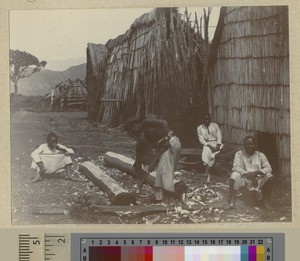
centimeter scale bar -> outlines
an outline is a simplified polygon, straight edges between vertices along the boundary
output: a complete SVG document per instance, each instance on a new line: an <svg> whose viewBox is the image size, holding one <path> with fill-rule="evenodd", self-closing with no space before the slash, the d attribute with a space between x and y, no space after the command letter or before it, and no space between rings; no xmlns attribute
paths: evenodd
<svg viewBox="0 0 300 261"><path fill-rule="evenodd" d="M33 260L31 259L40 255L40 254L38 249L41 244L40 237L39 235L21 234L19 234L19 261L29 261Z"/></svg>
<svg viewBox="0 0 300 261"><path fill-rule="evenodd" d="M47 261L52 261L69 260L70 253L69 249L70 249L69 235L65 234L52 234L46 233L45 236L45 245L44 260Z"/></svg>
<svg viewBox="0 0 300 261"><path fill-rule="evenodd" d="M65 234L41 233L36 235L28 234L19 234L19 261L59 261L63 260L65 261L70 260L70 234Z"/></svg>

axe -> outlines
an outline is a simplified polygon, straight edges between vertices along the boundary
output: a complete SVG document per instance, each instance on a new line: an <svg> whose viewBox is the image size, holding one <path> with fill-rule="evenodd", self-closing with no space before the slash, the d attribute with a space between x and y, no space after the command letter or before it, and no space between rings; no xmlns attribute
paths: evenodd
<svg viewBox="0 0 300 261"><path fill-rule="evenodd" d="M170 146L169 142L165 142L158 153L156 155L152 163L150 165L149 163L149 168L148 170L141 179L138 184L138 187L141 188L149 174L153 171L156 165L158 164L160 156L166 151L170 148ZM167 139L166 141L168 141Z"/></svg>

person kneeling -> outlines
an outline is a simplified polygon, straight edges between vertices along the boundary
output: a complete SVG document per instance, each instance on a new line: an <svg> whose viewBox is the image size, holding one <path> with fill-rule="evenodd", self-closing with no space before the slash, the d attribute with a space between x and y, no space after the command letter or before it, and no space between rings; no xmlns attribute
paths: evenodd
<svg viewBox="0 0 300 261"><path fill-rule="evenodd" d="M60 173L65 171L65 178L72 180L70 173L71 172L70 167L73 161L70 156L74 154L73 150L64 146L65 145L58 144L58 139L55 133L52 132L47 135L47 143L41 144L37 149L32 152L31 156L33 160L31 167L36 170L36 176L33 181L34 182L40 181L44 178L49 174Z"/></svg>
<svg viewBox="0 0 300 261"><path fill-rule="evenodd" d="M252 136L246 136L244 139L244 150L241 150L236 153L233 164L233 172L230 178L230 208L235 207L235 203L236 193L240 188L245 188L251 191L257 191L258 200L263 200L264 206L268 209L272 208L270 204L270 200L273 187L273 175L271 174L272 170L271 166L267 158L264 154L260 152L255 150L255 138Z"/></svg>

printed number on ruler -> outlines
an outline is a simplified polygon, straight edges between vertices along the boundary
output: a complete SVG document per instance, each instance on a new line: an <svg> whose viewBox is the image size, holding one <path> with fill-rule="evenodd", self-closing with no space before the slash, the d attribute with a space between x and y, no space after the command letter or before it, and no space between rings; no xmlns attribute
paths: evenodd
<svg viewBox="0 0 300 261"><path fill-rule="evenodd" d="M58 261L65 260L63 261L69 260L70 256L70 236L67 234L51 234L19 234L19 261L39 261L43 260L48 261Z"/></svg>
<svg viewBox="0 0 300 261"><path fill-rule="evenodd" d="M41 261L41 256L43 256L44 250L44 235L42 234L20 234L19 237L19 261Z"/></svg>

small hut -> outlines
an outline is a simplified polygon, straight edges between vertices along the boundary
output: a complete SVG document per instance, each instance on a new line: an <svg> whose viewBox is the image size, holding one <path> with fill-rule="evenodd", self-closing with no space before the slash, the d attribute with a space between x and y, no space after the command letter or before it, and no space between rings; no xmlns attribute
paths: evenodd
<svg viewBox="0 0 300 261"><path fill-rule="evenodd" d="M54 87L54 91L53 106L52 110L67 110L71 108L86 109L87 92L86 87L85 81L78 78L73 81L69 79L58 84Z"/></svg>
<svg viewBox="0 0 300 261"><path fill-rule="evenodd" d="M93 120L116 125L124 122L128 117L151 113L159 114L168 121L172 129L176 131L181 137L185 134L191 137L191 131L195 132L201 113L207 106L206 97L202 94L201 85L202 81L200 51L202 39L198 28L191 26L188 15L184 21L176 8L158 8L139 17L123 35L109 41L104 45L87 44L87 82L89 97L90 111L89 116Z"/></svg>
<svg viewBox="0 0 300 261"><path fill-rule="evenodd" d="M285 178L290 178L291 159L290 144L290 114L289 91L289 46L288 23L288 6L262 6L250 7L244 6L242 7L227 7L222 9L212 48L213 55L211 61L213 83L210 89L208 98L213 119L220 125L223 134L224 142L237 148L241 148L244 136L251 134L256 136L259 150L265 153L269 159L276 177Z"/></svg>

